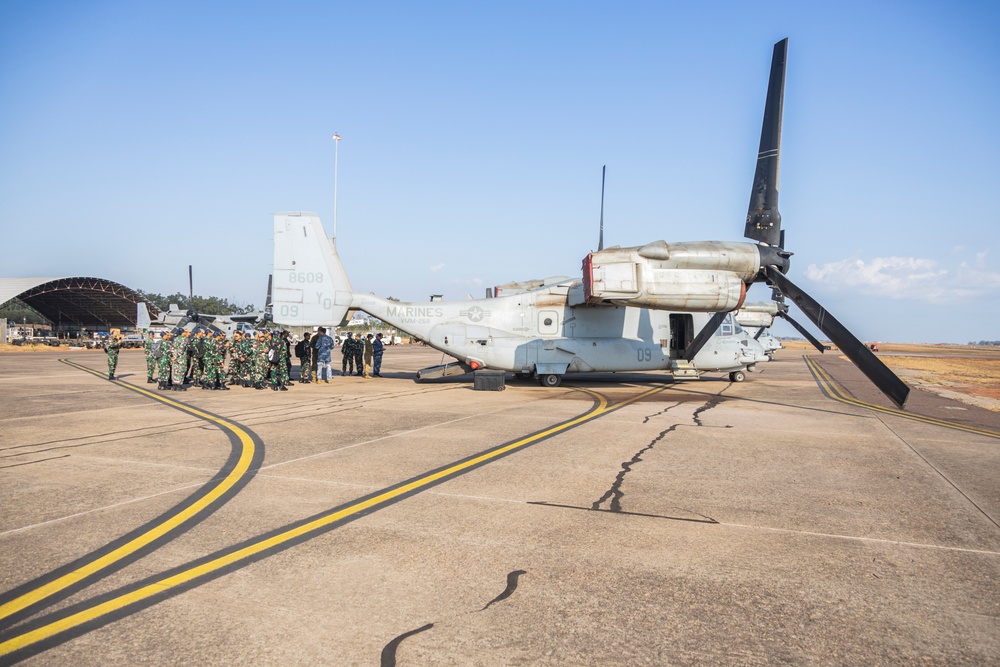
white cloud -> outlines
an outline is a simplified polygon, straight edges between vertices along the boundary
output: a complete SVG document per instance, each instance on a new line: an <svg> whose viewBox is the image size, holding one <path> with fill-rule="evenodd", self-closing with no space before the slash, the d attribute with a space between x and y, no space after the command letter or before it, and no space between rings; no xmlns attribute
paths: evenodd
<svg viewBox="0 0 1000 667"><path fill-rule="evenodd" d="M442 263L439 263L428 268L432 272L438 272L444 268L446 264Z"/></svg>
<svg viewBox="0 0 1000 667"><path fill-rule="evenodd" d="M944 267L938 260L910 257L896 257L874 258L868 262L856 257L822 265L810 264L804 272L807 278L832 290L857 290L871 296L881 296L896 299L911 299L935 303L941 303L992 294L1000 295L1000 272L987 265L988 249L976 254L973 263L962 261L952 268Z"/></svg>

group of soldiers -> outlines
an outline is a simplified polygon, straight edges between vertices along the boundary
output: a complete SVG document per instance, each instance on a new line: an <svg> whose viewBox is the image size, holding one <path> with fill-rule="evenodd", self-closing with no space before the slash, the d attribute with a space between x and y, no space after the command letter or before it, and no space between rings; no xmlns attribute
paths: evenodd
<svg viewBox="0 0 1000 667"><path fill-rule="evenodd" d="M228 341L223 333L200 329L193 333L185 329L176 329L157 339L148 331L144 346L147 366L147 383L157 383L160 390L185 391L189 385L211 390L228 390L231 385L264 389L269 386L274 391L286 391L290 384L290 346L287 331L244 333L238 332Z"/></svg>
<svg viewBox="0 0 1000 667"><path fill-rule="evenodd" d="M380 333L363 337L347 331L346 337L341 345L342 361L342 376L382 377L380 373L385 344ZM300 382L309 383L314 375L316 382L324 381L329 383L329 377L322 379L322 366L327 365L328 374L332 375L330 351L335 343L321 327L315 335L305 334L304 339L295 346L295 353L300 362Z"/></svg>
<svg viewBox="0 0 1000 667"><path fill-rule="evenodd" d="M363 338L359 333L356 337L349 331L342 345L343 360L342 365L342 374L369 377L381 377L380 372L382 358L384 351L381 332L374 337L370 334Z"/></svg>
<svg viewBox="0 0 1000 667"><path fill-rule="evenodd" d="M224 333L201 328L194 331L178 328L156 339L152 331L147 331L144 346L147 369L147 383L156 383L159 390L186 391L190 385L210 390L227 390L233 385L285 392L291 384L291 348L288 331L236 332L231 340L227 340ZM384 347L381 334L355 337L349 332L342 346L342 374L379 378ZM301 364L300 382L310 383L316 371L316 353L307 333L304 340L295 348ZM122 339L120 334L110 336L105 346L108 356L109 379L114 379Z"/></svg>

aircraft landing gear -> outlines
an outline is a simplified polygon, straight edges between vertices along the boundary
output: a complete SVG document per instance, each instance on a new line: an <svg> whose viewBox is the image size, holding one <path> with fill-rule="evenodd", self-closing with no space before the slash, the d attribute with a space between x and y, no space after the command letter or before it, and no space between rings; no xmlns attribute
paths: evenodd
<svg viewBox="0 0 1000 667"><path fill-rule="evenodd" d="M556 374L544 374L539 377L539 380L542 386L553 388L559 386L561 383L561 376Z"/></svg>
<svg viewBox="0 0 1000 667"><path fill-rule="evenodd" d="M730 381L736 383L743 382L745 379L745 373L742 371L734 371L729 373L729 377Z"/></svg>

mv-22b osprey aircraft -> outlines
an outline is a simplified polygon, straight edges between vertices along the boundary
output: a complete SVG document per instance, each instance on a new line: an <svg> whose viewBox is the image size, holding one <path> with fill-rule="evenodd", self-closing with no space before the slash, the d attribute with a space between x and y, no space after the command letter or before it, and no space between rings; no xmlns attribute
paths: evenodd
<svg viewBox="0 0 1000 667"><path fill-rule="evenodd" d="M192 308L182 309L176 304L170 304L166 311L158 313L156 317L151 317L148 306L145 302L137 302L137 329L147 329L153 326L186 329L193 331L201 329L213 332L221 332L231 339L234 333L252 331L271 322L271 294L272 280L269 275L267 295L265 301L265 310L243 315L220 315L199 313ZM189 264L189 299L194 302L192 266Z"/></svg>
<svg viewBox="0 0 1000 667"><path fill-rule="evenodd" d="M278 324L299 325L340 322L349 309L358 309L421 338L429 345L458 360L458 364L420 371L421 379L484 369L499 369L538 377L544 386L558 386L565 373L668 370L676 377L695 377L706 371L740 372L767 358L761 345L748 334L736 335L731 313L742 306L750 284L767 281L789 299L898 406L903 407L910 389L828 312L787 278L792 253L785 250L777 205L781 125L787 38L774 46L758 156L744 235L753 242L653 242L639 247L598 249L583 260L583 277L513 284L493 298L453 302L400 303L353 291L332 241L327 238L315 213L275 214L273 318Z"/></svg>

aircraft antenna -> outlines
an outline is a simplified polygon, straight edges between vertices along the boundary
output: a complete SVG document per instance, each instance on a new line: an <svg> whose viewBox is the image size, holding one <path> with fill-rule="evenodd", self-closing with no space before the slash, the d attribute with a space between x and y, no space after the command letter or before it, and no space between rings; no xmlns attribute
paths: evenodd
<svg viewBox="0 0 1000 667"><path fill-rule="evenodd" d="M600 221L600 227L598 251L603 250L603 228L604 206L605 185L606 165L602 166L602 187L601 198Z"/></svg>
<svg viewBox="0 0 1000 667"><path fill-rule="evenodd" d="M338 172L339 150L339 144L341 140L340 134L334 131L332 138L335 142L335 154L334 177L334 203L333 226L333 233L332 240L334 244L336 248L337 228L337 211L338 189Z"/></svg>

